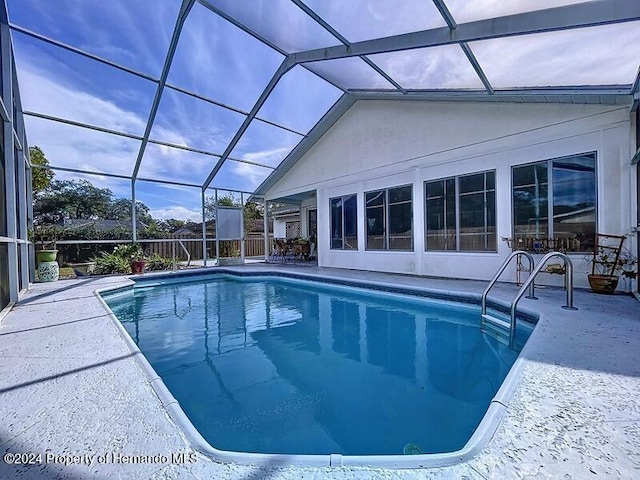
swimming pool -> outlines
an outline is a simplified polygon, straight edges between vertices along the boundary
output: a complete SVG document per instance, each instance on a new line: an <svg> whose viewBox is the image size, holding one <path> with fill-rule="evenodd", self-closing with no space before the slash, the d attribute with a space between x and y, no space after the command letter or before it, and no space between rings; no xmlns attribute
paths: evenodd
<svg viewBox="0 0 640 480"><path fill-rule="evenodd" d="M220 274L186 281L140 282L133 288L103 294L104 299L203 438L218 450L274 454L367 456L384 455L437 454L462 450L476 430L533 327L520 321L515 351L480 328L479 306L284 277L251 277Z"/></svg>

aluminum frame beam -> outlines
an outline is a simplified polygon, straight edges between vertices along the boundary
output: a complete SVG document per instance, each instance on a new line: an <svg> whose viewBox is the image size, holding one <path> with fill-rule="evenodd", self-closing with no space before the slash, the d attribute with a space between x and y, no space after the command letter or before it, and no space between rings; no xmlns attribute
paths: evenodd
<svg viewBox="0 0 640 480"><path fill-rule="evenodd" d="M168 49L163 68L157 87L156 92L148 118L140 149L138 155L131 178L134 182L138 175L141 163L157 113L168 76L181 34L182 29L190 11L196 0L183 0Z"/></svg>
<svg viewBox="0 0 640 480"><path fill-rule="evenodd" d="M238 108L230 106L207 97L168 83L164 87L203 101L216 106L221 107L234 112L245 116L249 113ZM266 119L256 116L256 120L290 132L303 136L305 134L295 130Z"/></svg>
<svg viewBox="0 0 640 480"><path fill-rule="evenodd" d="M633 97L630 93L629 86L592 87L588 86L582 87L528 89L495 90L492 95L485 90L462 91L458 90L437 90L409 91L407 95L401 96L395 92L358 90L349 93L359 100L396 100L401 99L423 101L472 102L540 103L549 103L598 104L612 106L623 106L627 108L631 105ZM595 101L589 99L595 97Z"/></svg>
<svg viewBox="0 0 640 480"><path fill-rule="evenodd" d="M290 0L302 10L318 24L341 42L345 46L349 47L351 43L320 16L300 0ZM366 56L361 56L360 58L397 89L403 93L407 91L384 71Z"/></svg>
<svg viewBox="0 0 640 480"><path fill-rule="evenodd" d="M66 50L103 64L157 84L159 83L159 79L135 70L129 68L78 48L50 38L17 25L12 24L9 29L22 33L49 44ZM215 100L172 84L166 82L165 87L189 96L226 109L242 115L248 115L248 112ZM295 130L263 118L257 117L258 120L284 130L300 135L305 135ZM315 72L311 72L315 75L320 76L323 80L329 81ZM344 91L344 89L336 85L336 87Z"/></svg>
<svg viewBox="0 0 640 480"><path fill-rule="evenodd" d="M285 175L285 174L339 119L345 112L351 108L358 98L356 95L348 94L344 94L320 120L307 136L295 147L276 169L254 192L254 196L262 196ZM396 98L404 98L400 92L392 92Z"/></svg>
<svg viewBox="0 0 640 480"><path fill-rule="evenodd" d="M4 168L5 198L2 199L7 213L6 217L6 235L11 241L7 243L8 256L7 260L8 270L9 304L18 301L19 293L18 240L18 228L16 212L17 202L16 179L18 175L17 170L18 166L14 154L14 144L13 125L15 120L13 116L14 109L13 104L13 65L12 46L9 27L6 23L1 23L0 27L1 71L3 78L1 96L8 113L8 121L1 122L0 128L3 128L3 144L2 149L4 157Z"/></svg>
<svg viewBox="0 0 640 480"><path fill-rule="evenodd" d="M205 181L202 187L203 191L207 189L220 169L235 147L240 139L246 131L251 123L274 89L279 81L295 65L288 56L281 64L276 71L265 88L231 141Z"/></svg>
<svg viewBox="0 0 640 480"><path fill-rule="evenodd" d="M465 55L478 76L483 84L486 90L490 94L494 94L494 89L491 84L479 63L472 50L468 43L464 42L460 44L460 45Z"/></svg>
<svg viewBox="0 0 640 480"><path fill-rule="evenodd" d="M487 77L476 58L467 42L462 42L460 46L471 65L480 79L488 93L493 94L494 90ZM433 2L449 27L452 31L457 28L457 24L451 13L443 0L433 0Z"/></svg>
<svg viewBox="0 0 640 480"><path fill-rule="evenodd" d="M296 64L310 62L428 47L454 44L499 38L620 23L640 20L640 3L636 0L596 0L589 2L506 16L460 24L452 31L449 26L353 43L349 46L336 46L305 51L291 54L292 59Z"/></svg>
<svg viewBox="0 0 640 480"><path fill-rule="evenodd" d="M281 54L285 58L289 56L289 53L277 45L255 31L251 29L244 24L213 5L208 0L197 0L199 4L208 9L212 12L224 19L243 31L271 48ZM302 67L345 93L346 89L320 74L309 69L303 65Z"/></svg>
<svg viewBox="0 0 640 480"><path fill-rule="evenodd" d="M145 79L154 83L158 83L158 79L152 76L111 61L94 54L85 51L81 49L56 40L20 26L13 24L9 24L10 29L17 32L71 52L93 60L141 78Z"/></svg>
<svg viewBox="0 0 640 480"><path fill-rule="evenodd" d="M24 111L22 114L55 122L69 125L127 138L134 140L140 141L144 138L139 135L131 134L119 131L75 121L40 113L28 111ZM158 140L149 139L147 143L164 146L200 154L218 158L220 158L221 154L207 151L186 146ZM248 164L258 166L269 169L275 169L275 167L252 161L229 157L229 160ZM304 136L302 133L298 135ZM130 176L125 177L130 179Z"/></svg>
<svg viewBox="0 0 640 480"><path fill-rule="evenodd" d="M114 178L126 180L131 180L131 176L121 174L107 173L96 171L84 170L66 167L51 165L46 166L34 165L33 164L32 169L48 169L58 171L63 171L65 172L99 176L110 178ZM154 183L195 188L201 188L201 184L193 184L189 183L147 178L142 177L138 177L137 181Z"/></svg>

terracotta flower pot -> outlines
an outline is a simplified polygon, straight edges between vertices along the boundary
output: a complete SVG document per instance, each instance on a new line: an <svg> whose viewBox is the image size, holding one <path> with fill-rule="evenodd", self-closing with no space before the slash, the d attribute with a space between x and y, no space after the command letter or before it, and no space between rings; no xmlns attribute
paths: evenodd
<svg viewBox="0 0 640 480"><path fill-rule="evenodd" d="M146 265L146 261L138 260L134 260L132 261L131 262L131 269L133 274L143 274L145 270Z"/></svg>
<svg viewBox="0 0 640 480"><path fill-rule="evenodd" d="M619 278L618 276L604 275L588 275L589 283L592 289L596 293L609 294L613 294L616 289L618 284Z"/></svg>

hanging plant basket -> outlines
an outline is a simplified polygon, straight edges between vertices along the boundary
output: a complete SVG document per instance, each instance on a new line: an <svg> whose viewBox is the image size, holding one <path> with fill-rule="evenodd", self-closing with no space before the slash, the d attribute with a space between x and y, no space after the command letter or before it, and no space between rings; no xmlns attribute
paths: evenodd
<svg viewBox="0 0 640 480"><path fill-rule="evenodd" d="M596 293L609 294L613 294L618 286L619 276L613 275L601 275L593 274L588 276L588 280L592 290Z"/></svg>

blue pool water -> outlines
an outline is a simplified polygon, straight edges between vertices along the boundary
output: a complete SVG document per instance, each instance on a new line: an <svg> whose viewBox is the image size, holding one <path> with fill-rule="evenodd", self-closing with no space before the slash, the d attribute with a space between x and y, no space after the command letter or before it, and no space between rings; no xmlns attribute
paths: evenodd
<svg viewBox="0 0 640 480"><path fill-rule="evenodd" d="M476 429L518 353L479 328L479 307L313 282L275 278L215 276L193 282L134 288L123 294L105 295L106 301L201 434L217 449L249 452L303 454L395 454L451 452L462 448ZM531 331L523 326L518 333L520 346Z"/></svg>

